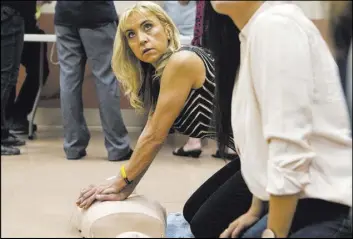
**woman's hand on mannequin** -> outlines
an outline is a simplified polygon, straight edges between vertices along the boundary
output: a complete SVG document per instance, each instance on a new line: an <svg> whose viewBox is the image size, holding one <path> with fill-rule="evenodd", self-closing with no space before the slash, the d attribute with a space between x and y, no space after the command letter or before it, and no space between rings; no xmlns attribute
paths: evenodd
<svg viewBox="0 0 353 239"><path fill-rule="evenodd" d="M120 184L121 180L117 178L112 182L105 184L97 186L91 185L87 188L82 190L78 199L76 202L76 205L81 208L85 208L86 209L90 207L94 201L98 200L99 201L118 201L125 200L133 191L137 184L131 184L124 187Z"/></svg>
<svg viewBox="0 0 353 239"><path fill-rule="evenodd" d="M95 199L99 201L121 201L126 199L131 195L134 190L136 186L137 185L133 183L124 187L123 189L119 189L114 185L112 185L108 187L104 190L101 193L97 194Z"/></svg>
<svg viewBox="0 0 353 239"><path fill-rule="evenodd" d="M82 190L78 199L76 202L76 205L81 208L85 208L86 209L90 207L94 201L121 201L127 199L132 193L140 181L147 171L150 165L148 165L144 170L131 184L127 185L120 175L117 177L115 177L106 183L99 186L90 185L88 188Z"/></svg>

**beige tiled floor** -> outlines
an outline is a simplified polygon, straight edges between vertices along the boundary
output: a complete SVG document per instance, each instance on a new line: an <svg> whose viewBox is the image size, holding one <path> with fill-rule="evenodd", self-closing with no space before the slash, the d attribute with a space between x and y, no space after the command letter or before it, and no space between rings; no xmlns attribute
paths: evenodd
<svg viewBox="0 0 353 239"><path fill-rule="evenodd" d="M27 141L27 145L22 148L22 155L13 157L1 157L1 237L79 237L79 233L70 227L70 220L75 207L74 202L81 188L91 183L98 183L107 178L116 174L121 163L107 161L102 132L95 131L91 132L91 141L87 151L88 155L83 160L71 161L65 159L62 147L62 132L55 130L47 130L38 133L38 138L33 141ZM212 158L211 153L215 152L215 145L212 141L208 143L199 159L183 158L173 156L171 150L184 142L185 138L178 136L170 136L148 172L137 188L137 192L159 201L169 212L177 212L182 210L183 205L192 192L210 176L224 165L225 161ZM138 133L131 133L132 145L136 143Z"/></svg>

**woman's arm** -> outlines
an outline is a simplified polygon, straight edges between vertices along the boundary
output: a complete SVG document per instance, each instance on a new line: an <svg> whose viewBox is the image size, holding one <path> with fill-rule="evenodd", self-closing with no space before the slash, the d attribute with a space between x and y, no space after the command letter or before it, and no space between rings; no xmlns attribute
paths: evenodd
<svg viewBox="0 0 353 239"><path fill-rule="evenodd" d="M312 130L311 105L311 96L313 89L313 62L310 43L306 34L295 22L288 18L280 16L272 16L271 18L263 19L257 23L255 36L251 45L251 62L254 86L261 113L264 136L268 144L268 181L267 190L270 195L270 202L268 226L278 237L286 237L290 229L298 200L303 188L310 182L309 171L310 165L315 154L309 143L308 136Z"/></svg>
<svg viewBox="0 0 353 239"><path fill-rule="evenodd" d="M249 208L248 213L250 213L252 215L260 217L263 212L264 208L263 203L260 199L253 195L252 199L252 203L250 209Z"/></svg>
<svg viewBox="0 0 353 239"><path fill-rule="evenodd" d="M273 232L277 238L283 238L287 237L291 227L294 214L295 214L296 208L299 198L299 194L291 195L278 196L273 194L270 196L269 211L267 228Z"/></svg>
<svg viewBox="0 0 353 239"><path fill-rule="evenodd" d="M194 53L187 51L182 51L174 54L170 59L163 73L161 80L160 91L155 111L150 117L147 124L139 138L133 154L126 168L126 174L129 180L133 180L141 174L152 162L168 134L169 130L180 113L192 88L197 87L205 78L205 68L201 59ZM126 183L121 179L121 185Z"/></svg>
<svg viewBox="0 0 353 239"><path fill-rule="evenodd" d="M161 146L168 134L170 128L180 113L192 88L197 88L205 81L206 70L201 59L194 53L186 51L181 51L173 55L170 59L162 75L159 96L154 113L150 117L135 147L134 152L125 168L126 176L133 183L128 185L120 174L114 181L105 185L90 187L82 190L76 204L82 208L88 208L95 200L104 201L117 201L126 199L133 191L151 164Z"/></svg>

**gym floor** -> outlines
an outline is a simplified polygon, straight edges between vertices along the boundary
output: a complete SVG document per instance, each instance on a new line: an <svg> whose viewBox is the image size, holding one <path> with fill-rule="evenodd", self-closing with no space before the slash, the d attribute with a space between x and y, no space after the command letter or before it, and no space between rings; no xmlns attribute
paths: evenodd
<svg viewBox="0 0 353 239"><path fill-rule="evenodd" d="M71 227L70 221L75 209L75 201L81 189L91 184L99 184L109 177L117 174L122 162L107 162L103 134L99 130L91 131L91 140L87 152L87 156L80 160L72 161L66 159L63 151L61 130L41 129L34 141L27 141L27 145L22 147L20 156L1 157L1 237L49 237L53 238L66 237L80 237L79 233ZM199 159L177 157L172 155L172 150L185 142L185 137L177 135L170 135L154 162L137 188L137 193L158 201L165 207L168 213L175 212L181 212L185 202L192 193L210 176L226 164L226 161L212 158L211 154L216 151L216 144L209 139ZM131 133L132 147L136 144L139 133Z"/></svg>

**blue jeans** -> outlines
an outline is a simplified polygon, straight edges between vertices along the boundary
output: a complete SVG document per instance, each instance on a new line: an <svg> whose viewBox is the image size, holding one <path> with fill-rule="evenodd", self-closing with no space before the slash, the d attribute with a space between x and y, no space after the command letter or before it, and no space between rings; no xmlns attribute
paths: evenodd
<svg viewBox="0 0 353 239"><path fill-rule="evenodd" d="M288 238L351 238L352 234L351 222L348 216L349 208L345 206L319 200L309 199L304 199L299 201ZM242 236L242 238L261 238L262 233L267 227L268 215L265 215L254 225L246 231Z"/></svg>
<svg viewBox="0 0 353 239"><path fill-rule="evenodd" d="M8 102L9 96L13 88L17 83L23 45L24 39L24 21L22 17L14 10L7 7L1 7L1 140L6 139L9 134L9 130L6 123L6 118L5 113Z"/></svg>

